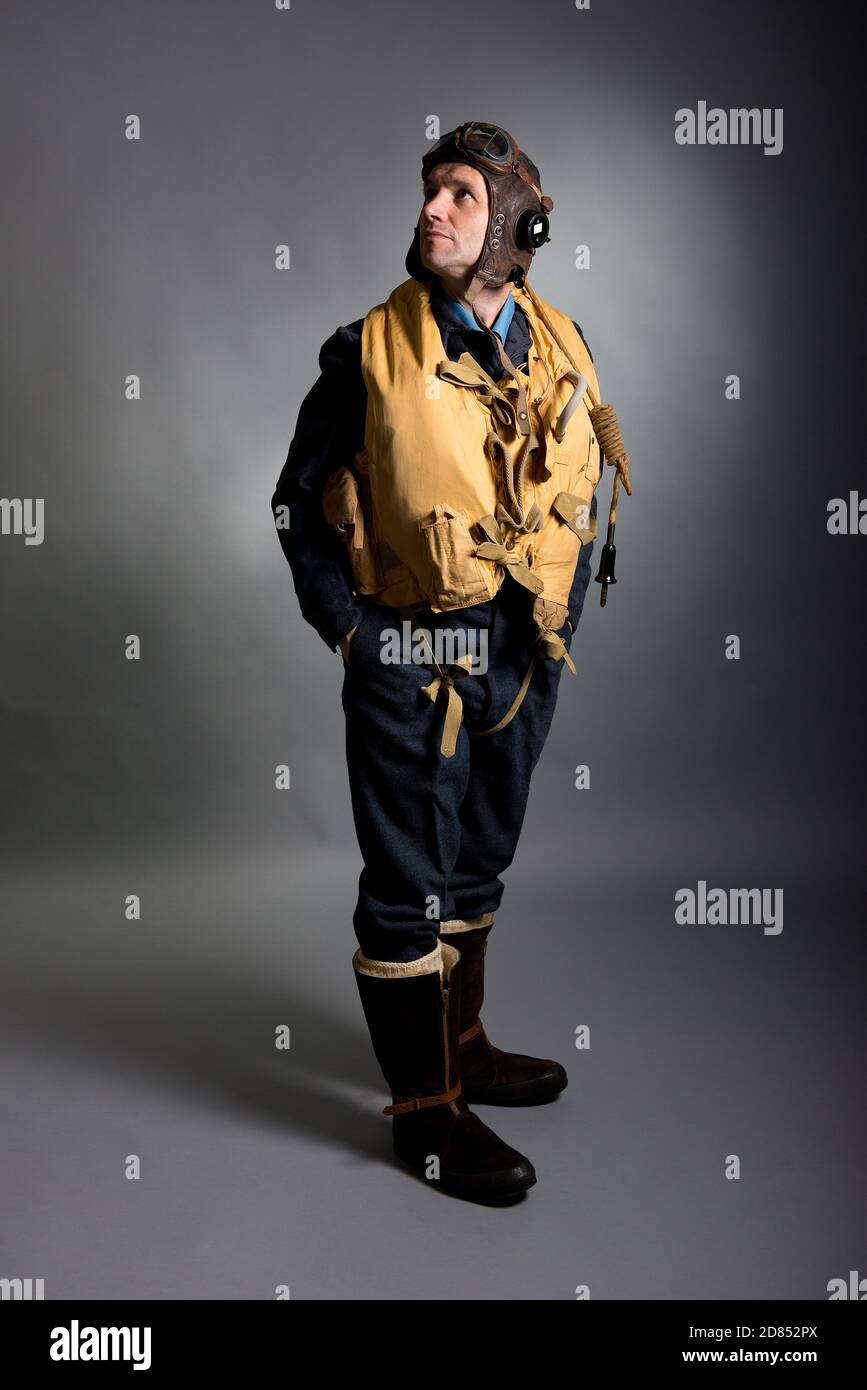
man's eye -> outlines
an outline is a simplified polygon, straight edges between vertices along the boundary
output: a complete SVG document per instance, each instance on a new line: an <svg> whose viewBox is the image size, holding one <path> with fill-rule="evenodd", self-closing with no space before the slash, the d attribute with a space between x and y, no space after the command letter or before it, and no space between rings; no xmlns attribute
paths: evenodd
<svg viewBox="0 0 867 1390"><path fill-rule="evenodd" d="M473 196L470 190L466 189L457 189L454 195L455 200L463 196L472 198ZM429 201L435 194L437 190L431 188L423 189L423 197L425 202Z"/></svg>

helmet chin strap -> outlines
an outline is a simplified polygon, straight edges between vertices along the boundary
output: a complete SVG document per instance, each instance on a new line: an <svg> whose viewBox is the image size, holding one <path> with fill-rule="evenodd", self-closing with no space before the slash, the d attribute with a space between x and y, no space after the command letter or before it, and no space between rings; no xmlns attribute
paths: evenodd
<svg viewBox="0 0 867 1390"><path fill-rule="evenodd" d="M476 274L464 295L480 328L486 333L496 347L500 362L517 387L517 400L515 408L515 426L523 441L516 468L505 450L504 480L510 512L501 502L497 507L495 519L520 533L530 533L540 529L544 519L537 505L533 503L526 516L521 502L525 475L531 453L540 443L531 425L526 389L496 333L479 317L475 304L478 294L490 285L486 277Z"/></svg>

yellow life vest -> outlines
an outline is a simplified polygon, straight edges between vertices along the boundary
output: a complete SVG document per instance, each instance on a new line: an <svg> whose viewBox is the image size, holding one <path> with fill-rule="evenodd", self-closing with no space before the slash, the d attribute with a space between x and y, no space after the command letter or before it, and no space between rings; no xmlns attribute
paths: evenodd
<svg viewBox="0 0 867 1390"><path fill-rule="evenodd" d="M363 448L354 458L361 492L351 472L343 467L329 479L325 501L328 518L348 539L356 590L398 609L428 604L437 612L487 602L510 574L541 601L566 607L582 543L596 535L596 521L588 509L603 467L600 446L590 422L588 397L599 398L598 382L588 351L570 319L524 288L512 291L526 317L531 340L526 372L517 372L521 387L507 375L496 382L465 352L457 363L447 359L427 286L410 277L365 316L360 356L368 401ZM564 437L558 443L553 427L574 389L576 366L590 387L566 425ZM514 476L522 451L527 457L522 479ZM526 402L530 420L518 421L522 400ZM560 346L549 321L569 351L571 362Z"/></svg>

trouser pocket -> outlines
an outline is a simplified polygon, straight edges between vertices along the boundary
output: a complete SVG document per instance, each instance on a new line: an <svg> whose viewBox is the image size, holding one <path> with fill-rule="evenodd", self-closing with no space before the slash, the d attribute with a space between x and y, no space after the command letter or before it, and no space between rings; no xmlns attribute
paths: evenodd
<svg viewBox="0 0 867 1390"><path fill-rule="evenodd" d="M371 604L361 604L361 615L349 645L348 657L344 662L344 669L345 673L359 663L361 656L358 646L360 636L367 623L372 622Z"/></svg>

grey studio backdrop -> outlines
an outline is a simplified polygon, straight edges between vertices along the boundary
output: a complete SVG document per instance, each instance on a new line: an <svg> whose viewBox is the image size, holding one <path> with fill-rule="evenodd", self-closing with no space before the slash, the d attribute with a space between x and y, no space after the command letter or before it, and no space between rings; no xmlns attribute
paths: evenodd
<svg viewBox="0 0 867 1390"><path fill-rule="evenodd" d="M0 1277L44 1279L46 1298L273 1298L281 1285L305 1299L571 1299L582 1285L597 1299L826 1299L830 1280L867 1267L863 1219L861 808L857 598L867 540L827 534L827 505L862 479L861 263L849 220L859 84L836 10L802 5L658 3L370 3L36 3L5 6L3 57L3 497L44 499L44 540L2 534L3 1130ZM631 452L635 494L618 508L618 581L603 612L592 584L526 818L490 950L485 1025L498 1045L563 1060L571 1083L556 1105L482 1115L535 1163L540 1182L520 1206L498 1212L445 1198L391 1162L387 1097L365 1030L350 966L358 856L343 757L342 664L302 619L268 506L323 340L385 298L398 281L420 203L420 161L431 114L447 129L470 117L504 123L538 164L554 206L552 236L531 271L535 289L582 325ZM783 151L676 144L675 111L699 104L784 110ZM675 892L699 885L784 890L782 929L676 923ZM127 635L141 637L141 660L125 659ZM277 245L291 247L291 269L275 269ZM141 377L141 400L124 398L130 373ZM141 139L124 138L128 115L140 116ZM577 245L590 246L590 269L575 269Z"/></svg>

